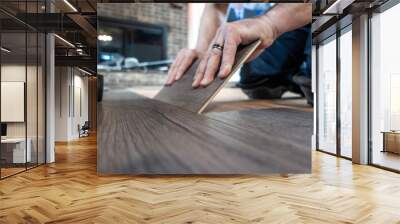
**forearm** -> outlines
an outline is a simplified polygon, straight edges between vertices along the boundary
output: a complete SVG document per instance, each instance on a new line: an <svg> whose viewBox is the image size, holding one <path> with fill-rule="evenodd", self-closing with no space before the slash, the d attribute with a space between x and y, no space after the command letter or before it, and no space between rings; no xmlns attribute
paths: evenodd
<svg viewBox="0 0 400 224"><path fill-rule="evenodd" d="M221 14L222 13L218 8L216 4L206 4L205 8L203 12L202 19L200 25L198 38L196 46L196 50L200 52L206 52L219 27L222 23Z"/></svg>
<svg viewBox="0 0 400 224"><path fill-rule="evenodd" d="M303 26L311 22L312 16L311 17L312 9L312 3L301 3L297 4L293 3L279 3L273 7L270 11L261 17L264 20L272 25L274 33L274 37L275 39L282 34L286 32L294 30Z"/></svg>
<svg viewBox="0 0 400 224"><path fill-rule="evenodd" d="M201 59L196 71L195 78L192 84L194 88L201 86L207 86L214 80L216 73L221 78L226 78L232 70L235 60L237 49L240 44L247 44L257 40L261 40L261 45L250 55L250 60L260 55L266 48L270 47L277 38L284 33L301 27L311 22L311 4L304 3L300 4L289 3L291 4L280 3L271 8L267 13L260 16L228 23L224 23L222 17L223 13L226 13L226 4L224 9L220 4L208 4L203 12L196 49L188 49L180 53L174 63L172 64L166 84L169 85L175 80L179 80L185 70L192 64L193 60L200 57ZM222 45L224 49L209 49L213 41L217 44Z"/></svg>

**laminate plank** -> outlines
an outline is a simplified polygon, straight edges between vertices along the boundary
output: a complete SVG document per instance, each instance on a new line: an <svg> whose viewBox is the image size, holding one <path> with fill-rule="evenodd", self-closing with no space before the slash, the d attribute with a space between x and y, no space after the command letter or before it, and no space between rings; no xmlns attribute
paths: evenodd
<svg viewBox="0 0 400 224"><path fill-rule="evenodd" d="M216 112L206 113L207 116L232 125L236 126L244 131L259 132L268 135L274 136L281 139L290 141L296 144L308 146L311 148L311 140L313 120L313 116L312 112L308 112L287 108L270 108L266 109L259 109L235 111L223 112ZM310 158L311 153L307 150L307 155L303 158Z"/></svg>
<svg viewBox="0 0 400 224"><path fill-rule="evenodd" d="M192 112L201 113L209 103L228 81L231 76L235 73L254 51L259 45L262 42L256 41L246 46L239 48L235 57L235 61L234 65L230 74L227 78L223 79L216 78L211 84L204 88L193 88L192 85L193 79L200 60L196 60L185 73L180 80L176 81L172 86L167 86L163 87L160 91L154 98L155 99L181 107Z"/></svg>
<svg viewBox="0 0 400 224"><path fill-rule="evenodd" d="M169 104L139 96L130 91L108 91L103 102L99 104L98 155L98 162L97 167L99 173L152 174L255 174L278 173L305 173L310 172L310 146L307 142L285 137L281 135L284 130L278 131L270 130L266 121L274 119L273 114L266 113L270 118L247 120L247 116L254 116L254 114L242 116L237 122L219 117L210 117L197 114ZM299 135L310 138L312 125L312 117L311 112L307 120L304 116L302 121L306 123L303 128L297 129ZM259 110L256 114L261 117L266 114ZM296 134L294 128L292 135ZM264 128L260 120L264 122ZM248 121L247 126L243 125ZM310 133L307 137L305 133Z"/></svg>

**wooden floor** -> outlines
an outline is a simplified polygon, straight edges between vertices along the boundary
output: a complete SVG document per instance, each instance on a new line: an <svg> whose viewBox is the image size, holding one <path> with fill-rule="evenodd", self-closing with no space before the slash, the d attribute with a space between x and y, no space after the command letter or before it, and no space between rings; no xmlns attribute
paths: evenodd
<svg viewBox="0 0 400 224"><path fill-rule="evenodd" d="M311 169L311 156L310 152L313 118L312 113L288 109L276 108L260 110L218 113L207 116L197 114L163 102L143 97L126 90L110 90L104 96L103 100L98 106L98 157L97 164L98 172L105 174L259 174L282 173L309 173Z"/></svg>
<svg viewBox="0 0 400 224"><path fill-rule="evenodd" d="M119 176L98 176L96 172L96 138L92 136L78 141L56 145L56 163L43 166L0 181L0 223L147 223L319 223L400 223L400 175L369 166L354 165L349 161L318 152L312 152L312 175L290 175L286 177L280 175L258 176ZM210 106L219 111L226 111L240 102L221 105L216 102ZM262 105L271 106L268 102L253 102L241 107L250 108ZM296 102L282 101L282 105L292 107Z"/></svg>
<svg viewBox="0 0 400 224"><path fill-rule="evenodd" d="M250 100L248 96L243 93L240 88L225 87L221 91L206 108L203 113L214 112L222 112L236 110L262 109L269 108L285 108L301 110L302 111L313 112L313 108L307 105L305 99L300 97L296 94L287 92L283 95L283 99L275 100ZM131 91L135 93L149 98L153 98L163 88L160 86L136 86L129 89ZM233 83L229 83L228 86L233 86Z"/></svg>
<svg viewBox="0 0 400 224"><path fill-rule="evenodd" d="M25 167L21 168L22 167L12 168L6 167L8 168L0 168L1 170L1 176L2 178L13 175L14 174L25 171L26 170Z"/></svg>
<svg viewBox="0 0 400 224"><path fill-rule="evenodd" d="M400 223L400 175L368 166L351 165L351 162L318 152L313 152L313 173L309 175L290 175L286 177L277 175L267 176L158 176L154 177L138 176L97 176L96 171L96 142L94 136L67 144L56 144L56 163L40 167L7 179L0 181L0 223L173 223Z"/></svg>
<svg viewBox="0 0 400 224"><path fill-rule="evenodd" d="M378 151L379 150L374 150L373 155L373 162L374 164L390 168L396 170L400 170L400 155L395 153Z"/></svg>

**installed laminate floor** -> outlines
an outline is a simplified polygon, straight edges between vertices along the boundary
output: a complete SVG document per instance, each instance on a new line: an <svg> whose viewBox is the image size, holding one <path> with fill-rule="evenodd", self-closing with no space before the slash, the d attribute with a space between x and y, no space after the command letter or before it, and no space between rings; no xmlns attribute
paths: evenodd
<svg viewBox="0 0 400 224"><path fill-rule="evenodd" d="M400 223L400 175L368 166L353 165L350 161L313 151L313 174L284 177L278 175L262 176L249 176L245 175L223 176L98 176L96 172L96 138L92 136L73 142L56 145L56 163L43 166L4 180L0 181L0 223L161 223L305 223L386 223Z"/></svg>
<svg viewBox="0 0 400 224"><path fill-rule="evenodd" d="M243 132L257 133L261 133L264 135L270 136L276 140L271 142L271 146L274 145L275 150L285 150L285 145L279 142L289 142L295 145L303 145L309 147L303 151L303 157L306 161L311 162L310 157L311 140L313 120L312 119L313 114L308 112L304 112L297 110L285 108L270 108L268 109L262 109L244 110L224 112L216 112L206 113L207 116L218 120L227 124L235 124L236 128L245 131ZM272 140L268 139L265 143L269 143Z"/></svg>
<svg viewBox="0 0 400 224"><path fill-rule="evenodd" d="M223 116L202 116L168 104L136 95L128 91L110 91L105 94L103 102L99 106L98 171L104 174L111 173L140 174L257 174L280 173L309 173L311 168L310 139L312 132L312 113L286 109L262 110L255 112L228 113Z"/></svg>
<svg viewBox="0 0 400 224"><path fill-rule="evenodd" d="M306 99L300 97L296 94L288 92L284 94L282 99L268 100L250 100L248 96L243 93L240 88L232 87L224 87L215 97L205 109L202 113L215 112L222 112L236 110L263 109L261 108L285 108L296 109L296 110L312 112L314 109L306 104ZM129 89L128 90L140 95L145 96L149 98L153 98L159 92L162 87L158 86L136 86ZM236 84L233 83L229 83L228 86L232 86Z"/></svg>

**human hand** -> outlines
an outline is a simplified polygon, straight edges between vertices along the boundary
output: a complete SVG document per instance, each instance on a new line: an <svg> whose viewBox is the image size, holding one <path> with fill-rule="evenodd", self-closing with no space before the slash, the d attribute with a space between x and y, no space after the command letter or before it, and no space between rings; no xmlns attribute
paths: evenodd
<svg viewBox="0 0 400 224"><path fill-rule="evenodd" d="M256 58L262 51L264 49L270 46L274 41L278 35L278 31L268 17L262 16L254 18L223 24L218 30L206 53L202 57L196 72L192 86L194 88L201 86L205 87L211 83L217 74L219 78L224 79L231 73L234 62L237 49L240 44L248 44L256 40L260 39L261 43L257 50L251 55L249 60ZM211 47L215 44L223 47L221 49Z"/></svg>
<svg viewBox="0 0 400 224"><path fill-rule="evenodd" d="M167 81L166 81L165 85L168 86L172 85L174 82L180 79L196 58L200 57L201 53L198 50L185 48L181 50L180 50L176 58L169 69Z"/></svg>
<svg viewBox="0 0 400 224"><path fill-rule="evenodd" d="M247 19L225 24L220 26L214 37L213 41L209 42L207 37L200 40L206 41L205 47L209 43L208 50L200 51L205 53L199 53L199 51L191 50L185 53L180 53L174 63L170 70L167 84L172 84L173 81L179 79L194 60L196 58L201 58L192 86L196 88L200 86L207 86L212 82L218 71L218 76L222 79L227 77L231 73L237 48L241 44L248 44L256 40L262 40L258 48L249 58L249 61L257 57L263 50L271 45L279 35L303 26L311 22L311 17L312 5L301 3L279 3L265 14L258 17ZM211 48L215 44L222 46L221 50L217 48ZM203 49L202 45L199 49Z"/></svg>

